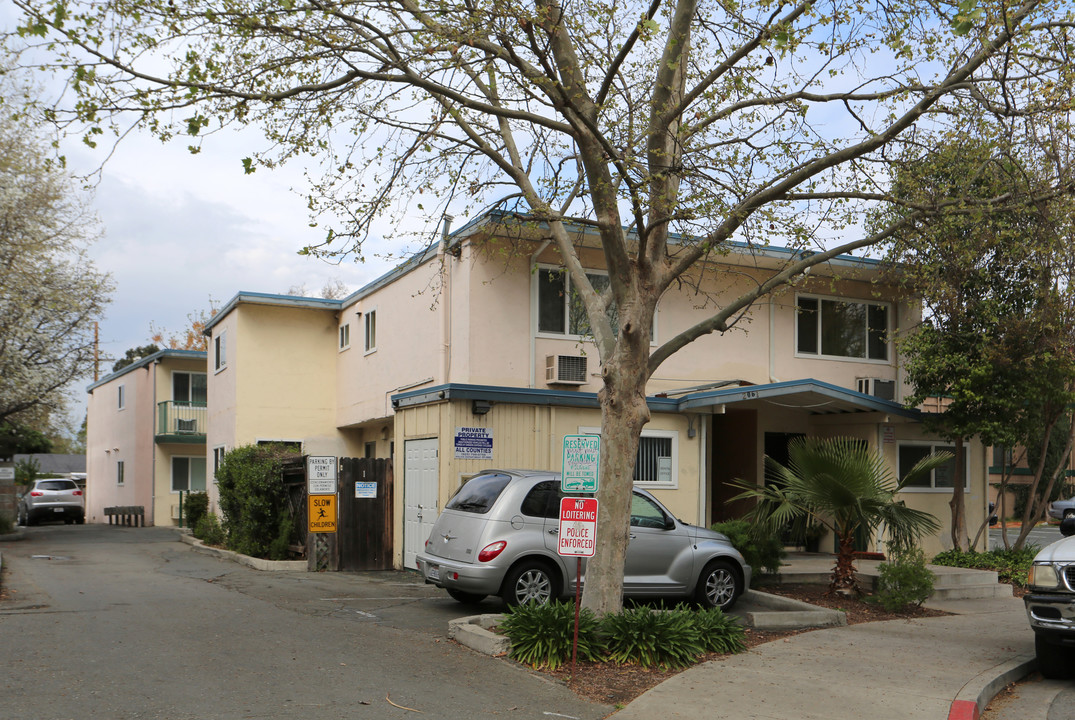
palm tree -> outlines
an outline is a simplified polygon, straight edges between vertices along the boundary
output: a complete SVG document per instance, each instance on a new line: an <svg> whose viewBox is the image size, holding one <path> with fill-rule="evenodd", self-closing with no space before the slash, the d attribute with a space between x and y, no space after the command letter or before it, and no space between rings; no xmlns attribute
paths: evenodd
<svg viewBox="0 0 1075 720"><path fill-rule="evenodd" d="M856 532L863 529L871 533L883 524L891 542L900 547L912 547L924 534L937 532L940 526L935 517L926 512L910 508L894 497L907 484L951 460L951 453L938 453L922 460L901 480L895 479L881 456L858 438L801 438L789 444L789 463L786 467L767 456L766 463L775 481L763 489L740 480L734 484L745 491L733 499L755 499L758 503L745 517L755 522L759 532L782 532L787 526L821 525L834 533L840 545L829 591L847 594L859 592L856 582L853 555Z"/></svg>

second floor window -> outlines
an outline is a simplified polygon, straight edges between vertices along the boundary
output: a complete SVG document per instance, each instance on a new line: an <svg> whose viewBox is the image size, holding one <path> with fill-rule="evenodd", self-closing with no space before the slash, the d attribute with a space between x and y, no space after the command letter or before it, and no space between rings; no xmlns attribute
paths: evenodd
<svg viewBox="0 0 1075 720"><path fill-rule="evenodd" d="M117 406L119 410L125 409L125 386L123 385L118 386L117 401L118 405Z"/></svg>
<svg viewBox="0 0 1075 720"><path fill-rule="evenodd" d="M365 314L365 343L364 348L366 352L373 352L376 348L376 310L371 310Z"/></svg>
<svg viewBox="0 0 1075 720"><path fill-rule="evenodd" d="M888 360L888 345L887 341L889 308L887 304L800 296L797 302L797 354L846 358L857 358L883 361Z"/></svg>
<svg viewBox="0 0 1075 720"><path fill-rule="evenodd" d="M538 271L538 332L545 333L586 336L592 334L586 310L580 295L572 286L569 274L563 269L543 268ZM587 277L596 292L601 293L609 286L608 276L603 274L587 273ZM614 330L616 326L616 314L613 308L612 315Z"/></svg>
<svg viewBox="0 0 1075 720"><path fill-rule="evenodd" d="M172 376L173 382L173 401L178 405L205 405L207 401L207 377L205 373L174 372Z"/></svg>
<svg viewBox="0 0 1075 720"><path fill-rule="evenodd" d="M350 328L349 324L345 324L339 327L339 349L344 350L350 348Z"/></svg>
<svg viewBox="0 0 1075 720"><path fill-rule="evenodd" d="M214 369L218 371L224 369L227 365L225 333L221 332L214 340L215 360Z"/></svg>

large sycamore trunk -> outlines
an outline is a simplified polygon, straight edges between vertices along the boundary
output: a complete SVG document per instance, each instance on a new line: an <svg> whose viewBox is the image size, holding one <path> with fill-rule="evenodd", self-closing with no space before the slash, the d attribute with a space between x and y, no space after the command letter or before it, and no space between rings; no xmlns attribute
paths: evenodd
<svg viewBox="0 0 1075 720"><path fill-rule="evenodd" d="M649 411L645 395L647 354L641 351L630 354L618 353L603 366L605 385L599 394L602 413L600 480L598 493L599 513L595 555L588 562L582 604L599 616L622 609L622 596L624 561L629 538L629 525L634 469L641 430L649 419Z"/></svg>

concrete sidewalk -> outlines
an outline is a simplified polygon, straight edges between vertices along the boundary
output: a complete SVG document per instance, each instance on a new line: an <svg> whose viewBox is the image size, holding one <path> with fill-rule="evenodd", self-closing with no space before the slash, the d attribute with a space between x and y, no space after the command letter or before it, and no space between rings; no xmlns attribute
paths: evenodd
<svg viewBox="0 0 1075 720"><path fill-rule="evenodd" d="M728 657L691 668L645 693L613 716L617 720L680 718L808 720L945 720L972 720L1005 685L1030 673L1035 665L1033 633L1028 626L1021 598L997 598L947 601L926 604L956 614L943 617L891 621L815 630L761 645L744 654ZM800 569L832 560L819 556L816 561L796 562ZM870 562L855 563L868 574Z"/></svg>

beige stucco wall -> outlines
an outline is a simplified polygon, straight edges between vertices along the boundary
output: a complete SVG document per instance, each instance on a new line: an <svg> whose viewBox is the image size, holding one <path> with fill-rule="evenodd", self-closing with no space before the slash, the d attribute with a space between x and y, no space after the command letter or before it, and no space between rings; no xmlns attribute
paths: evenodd
<svg viewBox="0 0 1075 720"><path fill-rule="evenodd" d="M210 398L207 450L209 457L208 476L212 477L212 450L222 446L229 451L238 446L273 440L302 442L305 454L351 456L355 451L336 428L337 410L337 320L335 311L301 307L285 307L244 302L237 305L213 327L210 341L208 382ZM225 333L227 365L218 371L214 364L214 342L221 333ZM209 491L211 501L216 504L216 490L210 478Z"/></svg>
<svg viewBox="0 0 1075 720"><path fill-rule="evenodd" d="M109 506L144 506L146 514L146 524L153 523L153 487L154 419L155 403L153 381L153 365L134 369L94 388L89 394L87 405L87 468L86 513L87 522L108 522L102 511ZM117 485L117 466L119 461L124 461L124 484ZM125 401L123 410L118 407L119 386L124 386Z"/></svg>
<svg viewBox="0 0 1075 720"><path fill-rule="evenodd" d="M402 388L417 388L444 382L445 344L444 325L448 320L447 300L440 292L439 260L433 259L385 286L344 307L335 325L335 333L343 323L350 323L350 349L338 351L338 333L330 344L332 350L333 372L338 388L338 410L332 426L348 427L391 416L390 395ZM376 348L368 353L365 349L365 317L372 311L376 311Z"/></svg>

